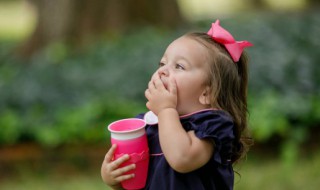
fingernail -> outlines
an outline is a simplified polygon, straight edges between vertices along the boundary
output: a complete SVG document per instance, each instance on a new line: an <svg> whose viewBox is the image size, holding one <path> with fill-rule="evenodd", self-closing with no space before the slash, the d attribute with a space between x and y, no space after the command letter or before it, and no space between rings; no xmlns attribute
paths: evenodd
<svg viewBox="0 0 320 190"><path fill-rule="evenodd" d="M136 165L134 164L132 164L132 169L135 169L136 167Z"/></svg>

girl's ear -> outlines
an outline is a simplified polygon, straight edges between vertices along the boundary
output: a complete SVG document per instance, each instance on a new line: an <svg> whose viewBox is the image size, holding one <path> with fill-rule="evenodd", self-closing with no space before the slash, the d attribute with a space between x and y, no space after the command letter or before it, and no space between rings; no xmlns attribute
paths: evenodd
<svg viewBox="0 0 320 190"><path fill-rule="evenodd" d="M210 88L208 87L206 87L203 91L199 98L199 102L203 105L211 105L210 99L210 95L209 91L210 93Z"/></svg>

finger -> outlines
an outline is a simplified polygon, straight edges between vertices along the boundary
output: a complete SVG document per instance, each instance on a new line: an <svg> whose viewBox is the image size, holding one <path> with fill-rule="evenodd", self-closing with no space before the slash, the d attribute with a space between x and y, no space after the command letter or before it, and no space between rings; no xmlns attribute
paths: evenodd
<svg viewBox="0 0 320 190"><path fill-rule="evenodd" d="M116 160L112 162L111 167L112 170L114 170L118 168L121 164L128 160L129 160L130 156L126 154L127 155L122 156Z"/></svg>
<svg viewBox="0 0 320 190"><path fill-rule="evenodd" d="M165 89L165 87L161 79L159 78L161 77L156 77L154 80L154 84L156 88L156 89L160 89L161 90Z"/></svg>
<svg viewBox="0 0 320 190"><path fill-rule="evenodd" d="M151 94L153 90L154 91L155 90L155 86L153 82L153 80L151 80L151 82L150 80L148 84L148 88L150 92Z"/></svg>
<svg viewBox="0 0 320 190"><path fill-rule="evenodd" d="M177 93L177 86L176 81L172 78L169 79L168 88L169 92L176 95Z"/></svg>
<svg viewBox="0 0 320 190"><path fill-rule="evenodd" d="M122 181L130 179L135 177L135 175L133 174L129 174L125 175L122 175L118 177L115 178L115 181L118 183L122 182Z"/></svg>
<svg viewBox="0 0 320 190"><path fill-rule="evenodd" d="M107 153L106 153L104 161L107 161L105 162L110 163L112 161L115 150L117 145L115 144L113 144Z"/></svg>
<svg viewBox="0 0 320 190"><path fill-rule="evenodd" d="M152 77L151 81L152 81L156 89L157 88L162 86L156 86L160 84L159 81L162 83L162 81L159 74L157 73L155 73Z"/></svg>
<svg viewBox="0 0 320 190"><path fill-rule="evenodd" d="M156 72L152 75L151 80L152 82L156 77L160 77L158 73L159 72Z"/></svg>
<svg viewBox="0 0 320 190"><path fill-rule="evenodd" d="M153 79L152 77L153 81L159 80L162 81L160 75L156 74L158 75L154 75Z"/></svg>
<svg viewBox="0 0 320 190"><path fill-rule="evenodd" d="M149 101L149 99L151 95L150 91L151 90L147 89L145 91L145 96Z"/></svg>
<svg viewBox="0 0 320 190"><path fill-rule="evenodd" d="M146 103L146 107L150 110L151 110L151 103L149 101Z"/></svg>
<svg viewBox="0 0 320 190"><path fill-rule="evenodd" d="M119 168L113 171L112 174L114 176L120 176L127 172L136 168L136 165L134 164L130 164L132 165L124 166L126 167Z"/></svg>

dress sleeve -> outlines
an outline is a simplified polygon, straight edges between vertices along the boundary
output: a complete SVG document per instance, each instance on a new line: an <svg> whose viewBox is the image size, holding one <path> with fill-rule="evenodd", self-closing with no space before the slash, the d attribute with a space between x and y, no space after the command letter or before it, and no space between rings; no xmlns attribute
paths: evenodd
<svg viewBox="0 0 320 190"><path fill-rule="evenodd" d="M230 161L230 159L232 152L233 141L235 137L233 132L234 124L230 116L220 111L221 112L207 112L199 114L193 116L187 121L183 124L187 131L193 130L198 138L203 139L212 139L214 143L214 152L213 159L217 162L221 164L225 163Z"/></svg>

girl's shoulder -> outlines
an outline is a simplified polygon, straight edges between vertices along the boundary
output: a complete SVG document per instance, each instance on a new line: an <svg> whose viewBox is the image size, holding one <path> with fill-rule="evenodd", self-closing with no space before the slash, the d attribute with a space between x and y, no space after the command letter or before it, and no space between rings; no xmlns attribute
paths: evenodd
<svg viewBox="0 0 320 190"><path fill-rule="evenodd" d="M226 112L222 110L204 110L199 112L198 112L181 118L181 122L185 130L188 131L193 130L198 137L202 139L203 138L223 139L228 138L228 140L232 140L234 137L233 133L234 129L234 123L230 115Z"/></svg>
<svg viewBox="0 0 320 190"><path fill-rule="evenodd" d="M230 156L232 151L233 143L235 138L234 131L235 127L232 118L226 111L220 110L206 110L189 116L182 120L182 125L186 131L194 131L194 133L199 139L203 139L212 140L214 143L214 150L213 159L215 163L221 164L225 164L230 165Z"/></svg>

